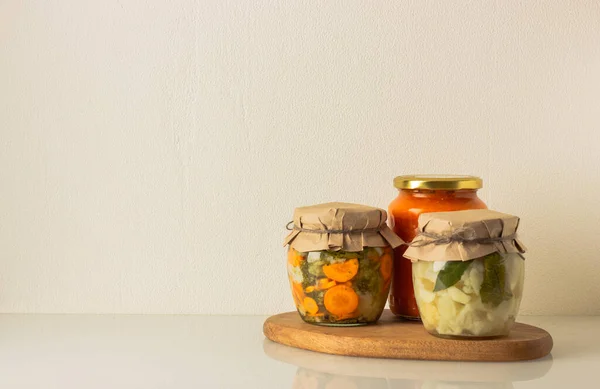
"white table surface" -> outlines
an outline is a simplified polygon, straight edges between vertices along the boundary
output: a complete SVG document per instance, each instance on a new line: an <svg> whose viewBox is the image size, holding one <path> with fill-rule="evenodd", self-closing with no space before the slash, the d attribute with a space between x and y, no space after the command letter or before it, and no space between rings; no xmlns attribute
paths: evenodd
<svg viewBox="0 0 600 389"><path fill-rule="evenodd" d="M261 330L265 316L199 316L19 315L0 315L0 388L172 388L319 389L498 388L600 388L600 317L521 317L520 321L546 328L554 337L554 347L551 356L536 361L509 363L468 363L409 361L339 357L290 348L265 340Z"/></svg>

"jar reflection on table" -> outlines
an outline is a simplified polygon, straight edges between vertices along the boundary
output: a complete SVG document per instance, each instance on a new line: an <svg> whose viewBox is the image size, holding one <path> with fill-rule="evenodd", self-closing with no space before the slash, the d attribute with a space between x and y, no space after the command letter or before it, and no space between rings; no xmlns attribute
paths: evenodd
<svg viewBox="0 0 600 389"><path fill-rule="evenodd" d="M514 386L512 382L464 382L442 381L424 381L402 380L390 380L389 383L388 389L514 389Z"/></svg>
<svg viewBox="0 0 600 389"><path fill-rule="evenodd" d="M325 373L300 367L297 371L292 385L292 389L514 389L513 382L471 382L428 380L402 379L390 379L384 378L351 376Z"/></svg>
<svg viewBox="0 0 600 389"><path fill-rule="evenodd" d="M299 367L293 381L292 389L388 389L388 381L384 378L362 377L341 375L325 373Z"/></svg>
<svg viewBox="0 0 600 389"><path fill-rule="evenodd" d="M394 232L406 242L410 242L414 238L418 223L418 218L421 213L465 210L470 209L487 209L486 205L477 195L477 189L482 188L482 181L479 177L467 176L399 176L394 179L394 186L399 189L399 195L389 204L389 213ZM407 246L400 246L394 250L394 268L389 302L391 311L396 315L409 319L419 319L419 312L414 293L411 261L403 257Z"/></svg>
<svg viewBox="0 0 600 389"><path fill-rule="evenodd" d="M541 380L552 368L553 360L551 355L538 360L517 363L511 362L473 362L423 361L368 358L354 358L313 352L282 345L265 339L263 343L264 352L270 358L285 365L292 365L296 367L295 375L288 385L294 389L333 389L337 388L360 389L456 389L460 388L485 389L512 389L514 382ZM272 369L277 369L282 365L274 364Z"/></svg>

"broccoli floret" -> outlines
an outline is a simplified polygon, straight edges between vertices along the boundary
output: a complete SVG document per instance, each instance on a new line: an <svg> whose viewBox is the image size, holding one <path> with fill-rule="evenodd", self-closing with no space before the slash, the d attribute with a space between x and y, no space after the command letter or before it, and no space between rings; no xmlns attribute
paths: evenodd
<svg viewBox="0 0 600 389"><path fill-rule="evenodd" d="M315 277L323 277L325 276L322 269L324 263L320 261L316 261L318 262L314 262L307 265L308 267L308 273Z"/></svg>
<svg viewBox="0 0 600 389"><path fill-rule="evenodd" d="M321 255L321 260L328 264L339 262L343 262L348 259L356 258L361 259L363 258L363 251L357 252L335 251L323 251Z"/></svg>
<svg viewBox="0 0 600 389"><path fill-rule="evenodd" d="M319 292L314 292L312 295L313 298L319 306L323 306L324 302L324 297L325 291L317 291Z"/></svg>
<svg viewBox="0 0 600 389"><path fill-rule="evenodd" d="M356 288L362 293L368 293L372 295L377 295L381 289L381 276L379 273L379 263L371 261L368 258L364 257L359 263L359 269L358 277L356 280Z"/></svg>

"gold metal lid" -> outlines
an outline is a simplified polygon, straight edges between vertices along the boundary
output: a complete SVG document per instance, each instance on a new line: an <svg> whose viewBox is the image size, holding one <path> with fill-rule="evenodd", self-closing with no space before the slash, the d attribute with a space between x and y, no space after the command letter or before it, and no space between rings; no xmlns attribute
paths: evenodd
<svg viewBox="0 0 600 389"><path fill-rule="evenodd" d="M394 180L394 186L399 189L419 189L442 190L480 189L483 185L483 182L481 178L474 176L448 175L407 175L405 176L397 176Z"/></svg>

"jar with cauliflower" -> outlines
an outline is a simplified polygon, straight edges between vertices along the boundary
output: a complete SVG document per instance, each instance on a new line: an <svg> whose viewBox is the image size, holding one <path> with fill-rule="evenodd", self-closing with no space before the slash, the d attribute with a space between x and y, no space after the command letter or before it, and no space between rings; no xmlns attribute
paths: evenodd
<svg viewBox="0 0 600 389"><path fill-rule="evenodd" d="M496 337L508 335L515 321L523 293L524 275L524 247L515 235L519 219L515 216L487 210L475 210L424 214L419 221L419 235L407 250L405 256L412 260L414 292L424 326L429 333L440 337L483 338Z"/></svg>
<svg viewBox="0 0 600 389"><path fill-rule="evenodd" d="M380 317L385 306L390 287L393 262L393 248L404 242L390 230L386 223L387 215L383 209L354 204L342 203L328 203L312 206L295 208L293 227L284 244L289 245L287 259L287 270L293 298L297 310L303 320L311 324L335 326L355 326L375 323Z"/></svg>

